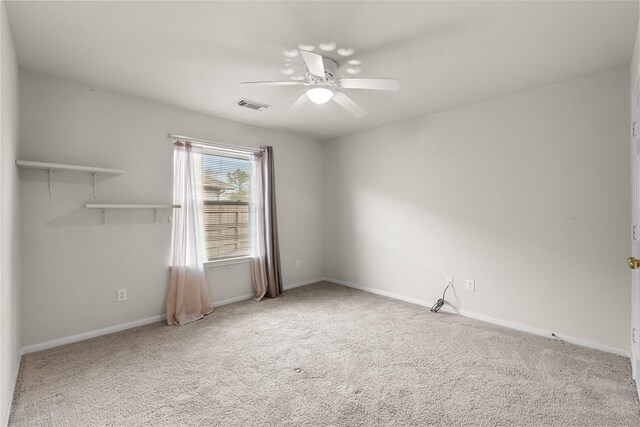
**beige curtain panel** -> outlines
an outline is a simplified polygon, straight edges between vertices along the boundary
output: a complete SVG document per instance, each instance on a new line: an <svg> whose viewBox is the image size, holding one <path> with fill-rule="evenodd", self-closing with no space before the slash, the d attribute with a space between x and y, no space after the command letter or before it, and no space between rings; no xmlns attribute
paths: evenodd
<svg viewBox="0 0 640 427"><path fill-rule="evenodd" d="M273 150L272 146L267 146L262 153L256 154L254 171L255 181L255 201L254 252L252 260L252 274L254 286L256 293L253 299L259 301L265 296L275 298L283 292L281 275L276 206L274 165L273 156Z"/></svg>
<svg viewBox="0 0 640 427"><path fill-rule="evenodd" d="M176 142L174 149L174 204L181 204L181 209L175 209L172 225L172 256L171 279L167 303L167 323L171 325L176 324L180 325L200 319L205 315L211 313L213 309L208 293L205 280L203 262L205 254L202 235L203 231L198 192L201 187L198 182L199 175L195 170L195 156L189 143Z"/></svg>

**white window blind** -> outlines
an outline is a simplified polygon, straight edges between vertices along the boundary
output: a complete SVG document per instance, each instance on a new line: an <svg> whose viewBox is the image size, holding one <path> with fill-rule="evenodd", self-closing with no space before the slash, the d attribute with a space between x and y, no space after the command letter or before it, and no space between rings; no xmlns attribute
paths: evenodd
<svg viewBox="0 0 640 427"><path fill-rule="evenodd" d="M252 203L251 191L253 182L253 167L251 155L203 148L201 154L202 212L206 253L209 260L215 260L249 255L251 248L250 236Z"/></svg>

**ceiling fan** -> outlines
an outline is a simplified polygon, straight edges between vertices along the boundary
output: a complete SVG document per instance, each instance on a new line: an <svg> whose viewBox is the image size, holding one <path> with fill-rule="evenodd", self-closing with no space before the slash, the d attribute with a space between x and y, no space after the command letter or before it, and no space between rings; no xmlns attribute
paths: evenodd
<svg viewBox="0 0 640 427"><path fill-rule="evenodd" d="M299 50L306 67L305 79L301 81L272 81L242 82L243 85L288 86L306 86L307 90L294 103L287 111L300 108L310 100L317 104L323 104L331 100L355 116L362 117L367 112L348 96L341 91L345 89L355 89L395 91L399 88L398 80L388 78L370 78L336 77L338 66L334 60L309 51Z"/></svg>

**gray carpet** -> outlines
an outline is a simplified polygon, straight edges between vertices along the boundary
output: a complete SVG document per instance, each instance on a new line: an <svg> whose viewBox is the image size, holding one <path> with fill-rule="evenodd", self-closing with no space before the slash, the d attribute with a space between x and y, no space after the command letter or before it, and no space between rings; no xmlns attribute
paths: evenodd
<svg viewBox="0 0 640 427"><path fill-rule="evenodd" d="M214 426L293 425L326 426L425 425L640 425L640 406L630 376L630 362L625 358L448 314L433 314L423 307L327 283L320 283L287 291L282 297L257 303L249 301L222 307L201 321L178 327L160 323L24 356L10 422L12 426Z"/></svg>

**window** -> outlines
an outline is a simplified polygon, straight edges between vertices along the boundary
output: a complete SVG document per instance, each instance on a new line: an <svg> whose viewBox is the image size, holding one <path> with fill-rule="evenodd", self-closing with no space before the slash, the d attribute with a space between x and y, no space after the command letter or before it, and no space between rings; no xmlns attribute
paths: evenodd
<svg viewBox="0 0 640 427"><path fill-rule="evenodd" d="M250 239L252 202L251 192L253 181L253 163L251 155L225 151L217 151L212 148L203 148L198 170L201 176L201 193L205 247L208 260L216 260L250 255L251 247Z"/></svg>

